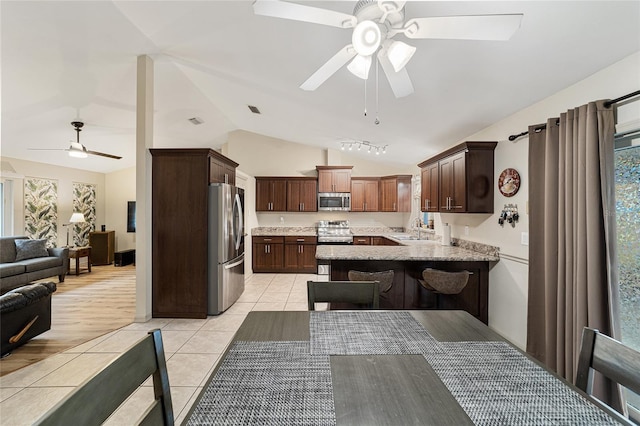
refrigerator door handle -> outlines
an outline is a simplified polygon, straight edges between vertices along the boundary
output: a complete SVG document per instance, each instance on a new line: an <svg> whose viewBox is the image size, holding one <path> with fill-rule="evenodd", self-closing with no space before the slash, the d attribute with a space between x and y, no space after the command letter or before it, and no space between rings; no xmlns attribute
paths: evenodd
<svg viewBox="0 0 640 426"><path fill-rule="evenodd" d="M237 223L237 229L234 230L235 246L236 250L239 250L244 230L243 218L243 214L241 202L240 197L238 193L236 193L234 199L234 217L237 213L238 222Z"/></svg>
<svg viewBox="0 0 640 426"><path fill-rule="evenodd" d="M225 269L231 269L234 267L239 265L244 262L244 252L239 258L239 260L237 261L224 266Z"/></svg>

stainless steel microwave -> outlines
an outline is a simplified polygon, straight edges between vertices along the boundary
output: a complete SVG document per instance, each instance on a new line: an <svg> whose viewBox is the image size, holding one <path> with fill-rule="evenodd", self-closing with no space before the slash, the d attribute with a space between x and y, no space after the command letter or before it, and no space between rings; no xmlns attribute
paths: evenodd
<svg viewBox="0 0 640 426"><path fill-rule="evenodd" d="M350 193L318 193L318 211L350 211Z"/></svg>

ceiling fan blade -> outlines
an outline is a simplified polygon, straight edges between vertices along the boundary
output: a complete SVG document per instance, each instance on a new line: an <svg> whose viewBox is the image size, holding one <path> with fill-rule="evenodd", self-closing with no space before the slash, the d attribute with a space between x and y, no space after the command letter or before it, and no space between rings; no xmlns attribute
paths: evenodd
<svg viewBox="0 0 640 426"><path fill-rule="evenodd" d="M406 68L403 67L400 71L396 72L388 58L386 49L381 49L378 53L377 57L389 82L389 83L396 98L400 98L408 95L414 92L414 89Z"/></svg>
<svg viewBox="0 0 640 426"><path fill-rule="evenodd" d="M274 0L258 0L253 3L254 14L287 19L314 23L342 28L353 28L357 23L357 18L354 16L335 11L298 4Z"/></svg>
<svg viewBox="0 0 640 426"><path fill-rule="evenodd" d="M88 150L85 152L88 154L105 157L115 159L120 159L123 157L104 153Z"/></svg>
<svg viewBox="0 0 640 426"><path fill-rule="evenodd" d="M412 39L423 39L427 38L440 39L494 40L508 40L520 26L523 14L505 14L501 15L482 15L416 18L408 20L405 25L405 36Z"/></svg>
<svg viewBox="0 0 640 426"><path fill-rule="evenodd" d="M312 91L316 89L350 60L355 57L357 53L351 44L349 44L339 51L321 67L303 83L300 87L302 90Z"/></svg>

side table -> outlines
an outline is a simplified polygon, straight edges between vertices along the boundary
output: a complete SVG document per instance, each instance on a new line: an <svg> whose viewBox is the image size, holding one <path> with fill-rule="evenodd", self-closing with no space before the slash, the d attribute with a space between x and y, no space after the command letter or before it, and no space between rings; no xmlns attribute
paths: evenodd
<svg viewBox="0 0 640 426"><path fill-rule="evenodd" d="M85 247L70 247L69 252L68 273L70 273L70 265L71 259L75 259L75 275L79 275L80 267L79 260L84 257L87 257L88 272L91 272L91 246L87 246Z"/></svg>

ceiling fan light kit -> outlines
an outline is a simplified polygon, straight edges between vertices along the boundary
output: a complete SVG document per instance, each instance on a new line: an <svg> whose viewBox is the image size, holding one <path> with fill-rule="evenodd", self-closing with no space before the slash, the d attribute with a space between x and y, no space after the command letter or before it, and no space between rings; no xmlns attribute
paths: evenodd
<svg viewBox="0 0 640 426"><path fill-rule="evenodd" d="M367 56L357 55L346 68L355 76L364 80L368 79L369 70L370 70L372 62L372 56Z"/></svg>
<svg viewBox="0 0 640 426"><path fill-rule="evenodd" d="M456 39L479 40L508 40L520 26L523 14L502 14L414 18L405 21L405 1L375 0L360 0L356 4L352 15L330 10L276 0L256 0L253 5L254 14L313 23L347 29L353 28L352 43L346 46L331 58L300 86L304 90L315 90L343 66L349 63L347 69L364 80L368 77L368 71L363 73L362 66L367 64L362 60L368 56L370 65L372 55L376 54L394 94L398 98L413 94L413 86L405 67L417 49L393 38L399 33L411 39Z"/></svg>
<svg viewBox="0 0 640 426"><path fill-rule="evenodd" d="M411 46L403 42L399 41L393 41L387 49L387 55L389 60L394 68L395 72L402 70L412 57L417 49L413 46Z"/></svg>
<svg viewBox="0 0 640 426"><path fill-rule="evenodd" d="M67 151L69 156L71 157L78 158L87 158L88 155L85 148L79 143L75 142L71 142L70 147Z"/></svg>

